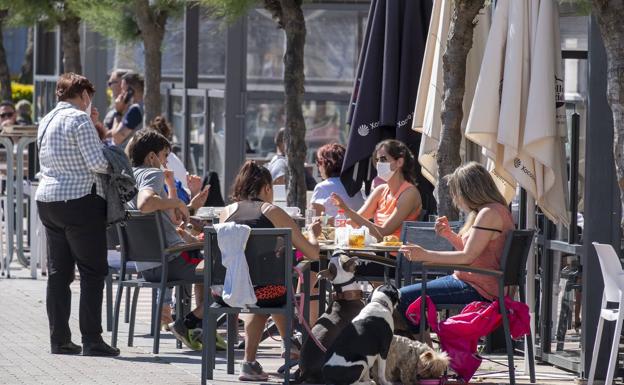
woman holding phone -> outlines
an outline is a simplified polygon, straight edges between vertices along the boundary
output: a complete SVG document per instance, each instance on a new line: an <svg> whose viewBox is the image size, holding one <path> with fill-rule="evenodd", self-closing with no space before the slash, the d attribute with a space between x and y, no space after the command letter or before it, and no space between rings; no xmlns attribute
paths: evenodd
<svg viewBox="0 0 624 385"><path fill-rule="evenodd" d="M144 82L142 77L137 72L129 72L122 76L121 81L121 92L115 101L115 105L116 113L114 119L113 128L110 133L114 144L124 149L127 145L135 132L142 128L143 124L143 100Z"/></svg>

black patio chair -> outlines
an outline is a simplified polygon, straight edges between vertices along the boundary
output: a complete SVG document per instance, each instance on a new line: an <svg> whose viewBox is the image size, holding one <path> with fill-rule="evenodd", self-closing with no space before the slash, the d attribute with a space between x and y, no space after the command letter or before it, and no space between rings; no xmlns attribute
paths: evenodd
<svg viewBox="0 0 624 385"><path fill-rule="evenodd" d="M443 251L452 251L453 247L446 239L436 234L434 228L435 222L410 221L405 221L403 225L401 233L401 242L416 244L428 250ZM398 288L399 287L410 285L414 282L414 277L420 274L419 270L415 269L416 263L410 261L401 254L397 255L397 265L395 281ZM463 223L459 222L450 222L449 224L452 230L457 232ZM436 275L443 275L448 273L448 271L439 271ZM437 273L430 270L429 275L433 277Z"/></svg>
<svg viewBox="0 0 624 385"><path fill-rule="evenodd" d="M162 215L159 211L146 214L137 211L129 211L129 217L124 225L117 224L118 235L120 242L121 257L119 286L117 291L114 314L113 330L111 341L112 346L116 347L117 341L120 306L124 287L135 288L131 309L128 343L132 347L138 297L140 288L159 289L161 294L155 306L152 306L152 330L154 338L153 353L158 355L160 338L160 322L158 322L163 306L165 289L175 287L178 293L184 293L183 286L202 282L199 277L194 281L182 280L172 281L168 279L168 262L172 256L176 256L183 251L198 250L202 248L202 243L186 244L165 249L165 239L162 222ZM141 278L127 278L127 270L128 262L157 262L163 265L160 282L149 282ZM182 295L176 295L177 302L176 306L178 315L182 314ZM182 346L178 342L178 347Z"/></svg>
<svg viewBox="0 0 624 385"><path fill-rule="evenodd" d="M202 362L202 378L201 383L205 385L207 379L212 380L216 354L215 350L216 320L218 315L227 313L227 374L234 374L234 344L238 326L233 317L238 313L253 314L284 314L287 318L287 335L292 335L292 329L294 308L293 303L293 253L290 229L252 229L245 250L245 254L250 274L251 281L254 286L265 285L284 285L286 289L286 303L280 307L264 308L236 308L218 305L213 298L211 287L215 285L223 285L225 281L226 270L221 261L221 252L218 246L216 230L212 227L206 227L204 231L205 235L204 249L205 261L203 272L204 292L203 341ZM285 383L289 385L290 369L289 361L290 357L291 339L287 338L285 342Z"/></svg>
<svg viewBox="0 0 624 385"><path fill-rule="evenodd" d="M477 273L496 277L498 282L498 299L502 316L508 362L510 385L515 385L514 350L504 299L506 287L515 286L519 288L520 301L526 303L525 279L526 275L526 264L534 235L534 230L512 230L507 237L501 258L501 270L495 270L471 267L464 265L457 265L430 263L421 263L423 277L426 278L429 271L447 270L452 271L456 270ZM426 279L423 279L421 295L422 299L420 330L421 339L425 334L426 320L425 316L426 308ZM527 337L527 344L529 364L530 382L535 384L535 366L531 333ZM453 304L444 306L462 306L467 304Z"/></svg>

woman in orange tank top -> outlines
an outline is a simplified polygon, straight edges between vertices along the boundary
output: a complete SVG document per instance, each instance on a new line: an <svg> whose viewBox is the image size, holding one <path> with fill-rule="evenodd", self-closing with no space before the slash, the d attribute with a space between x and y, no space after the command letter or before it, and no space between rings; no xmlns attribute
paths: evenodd
<svg viewBox="0 0 624 385"><path fill-rule="evenodd" d="M456 251L436 251L426 250L417 245L406 245L399 250L412 261L434 262L446 264L456 264L498 270L500 269L500 259L508 232L514 229L512 218L505 201L487 170L477 163L472 162L458 168L447 179L453 202L457 207L468 214L465 225L457 235L449 227L448 221L444 216L438 219L435 226L436 233L445 238L453 245ZM476 300L493 300L497 294L497 283L495 278L474 273L457 272L453 274L427 282L427 295L437 304L469 303ZM409 305L421 295L421 283L402 288L399 309L403 315Z"/></svg>
<svg viewBox="0 0 624 385"><path fill-rule="evenodd" d="M332 199L337 206L345 211L345 215L351 220L352 226L366 226L372 235L382 242L384 236L391 235L400 236L402 225L404 221L416 220L420 214L422 204L420 194L415 184L415 160L413 155L404 143L391 139L380 142L373 153L373 159L376 166L378 176L387 182L375 188L369 196L362 207L357 211L350 209L338 195L332 194Z"/></svg>

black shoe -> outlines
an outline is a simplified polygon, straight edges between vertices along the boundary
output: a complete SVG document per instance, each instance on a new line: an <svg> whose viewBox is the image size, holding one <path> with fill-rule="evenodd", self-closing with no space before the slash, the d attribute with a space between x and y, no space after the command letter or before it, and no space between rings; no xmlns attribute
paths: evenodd
<svg viewBox="0 0 624 385"><path fill-rule="evenodd" d="M55 354L76 355L81 353L82 351L82 347L70 341L64 344L52 344L51 349L51 354Z"/></svg>
<svg viewBox="0 0 624 385"><path fill-rule="evenodd" d="M89 343L84 343L84 347L83 356L117 356L120 354L120 350L118 348L114 348L103 342Z"/></svg>

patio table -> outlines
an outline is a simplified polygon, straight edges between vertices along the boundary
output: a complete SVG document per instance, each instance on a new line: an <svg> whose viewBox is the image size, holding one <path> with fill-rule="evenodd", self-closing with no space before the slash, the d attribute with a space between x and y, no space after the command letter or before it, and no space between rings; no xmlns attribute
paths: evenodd
<svg viewBox="0 0 624 385"><path fill-rule="evenodd" d="M320 256L320 270L327 268L329 260L334 251L341 249L349 255L357 256L359 259L370 262L377 263L384 265L384 282L388 282L389 267L396 267L396 257L392 255L398 253L400 246L392 247L381 247L370 245L360 248L344 246L340 246L335 243L327 243L320 246L321 251ZM319 314L323 314L326 308L325 303L328 286L326 280L319 280ZM359 277L368 279L369 277ZM382 253L383 256L377 255Z"/></svg>

